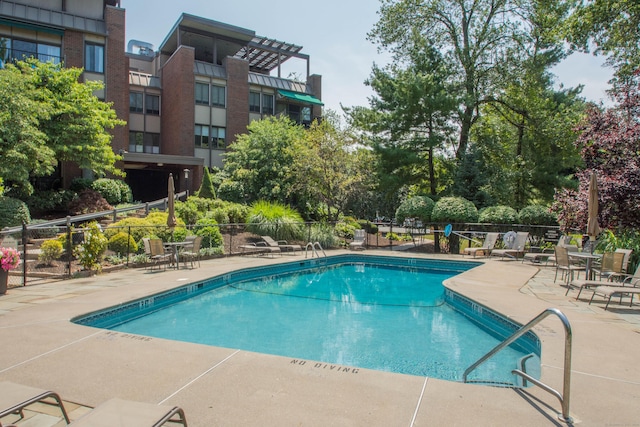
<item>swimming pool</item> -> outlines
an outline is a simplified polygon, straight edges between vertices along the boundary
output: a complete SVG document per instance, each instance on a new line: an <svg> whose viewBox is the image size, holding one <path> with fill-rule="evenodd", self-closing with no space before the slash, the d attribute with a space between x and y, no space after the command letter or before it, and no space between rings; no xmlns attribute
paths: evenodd
<svg viewBox="0 0 640 427"><path fill-rule="evenodd" d="M519 326L487 308L444 288L442 281L475 266L479 263L358 255L332 257L236 271L74 319L76 323L130 333L285 356L298 360L306 360L460 381L464 370ZM539 373L540 342L533 333L529 333L470 375L470 380L507 385L519 385L511 370L516 368L519 360L530 354L535 356L527 361L527 371L537 377Z"/></svg>

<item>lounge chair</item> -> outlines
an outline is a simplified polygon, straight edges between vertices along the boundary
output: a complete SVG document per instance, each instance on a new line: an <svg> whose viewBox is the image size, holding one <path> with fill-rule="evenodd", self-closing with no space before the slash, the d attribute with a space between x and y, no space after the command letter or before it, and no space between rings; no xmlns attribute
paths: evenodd
<svg viewBox="0 0 640 427"><path fill-rule="evenodd" d="M11 414L19 414L22 420L24 416L23 411L26 407L38 402L46 403L55 405L59 407L65 420L68 424L70 421L61 399L57 393L47 390L30 387L6 381L0 382L0 419ZM52 398L56 403L51 403Z"/></svg>
<svg viewBox="0 0 640 427"><path fill-rule="evenodd" d="M281 240L276 242L274 239L269 236L261 236L261 237L267 245L268 247L275 248L280 248L281 251L293 251L295 254L295 251L302 251L301 245L290 244L285 240Z"/></svg>
<svg viewBox="0 0 640 427"><path fill-rule="evenodd" d="M499 256L502 258L507 257L512 259L516 259L519 255L523 255L525 251L525 246L527 242L529 236L529 232L517 232L513 242L503 249L495 249L491 251L491 256Z"/></svg>
<svg viewBox="0 0 640 427"><path fill-rule="evenodd" d="M495 232L490 232L486 234L483 245L479 247L469 247L464 249L463 255L468 254L472 254L475 259L477 252L482 252L484 256L489 256L495 245L499 237L499 233Z"/></svg>
<svg viewBox="0 0 640 427"><path fill-rule="evenodd" d="M613 296L620 296L620 303L622 303L622 299L625 295L630 297L630 302L629 307L632 307L633 303L633 299L634 295L640 294L640 287L632 286L597 286L594 290L589 303L593 302L594 295L600 295L607 298L607 302L605 306L606 311ZM637 280L635 283L638 284Z"/></svg>
<svg viewBox="0 0 640 427"><path fill-rule="evenodd" d="M349 247L351 249L365 249L366 247L366 231L363 229L357 229L354 233L354 238L352 242L350 242Z"/></svg>
<svg viewBox="0 0 640 427"><path fill-rule="evenodd" d="M140 426L159 427L169 422L187 427L187 423L185 415L182 409L176 406L160 405L148 403L136 402L115 398L105 402L70 424L74 427L135 427Z"/></svg>
<svg viewBox="0 0 640 427"><path fill-rule="evenodd" d="M268 254L281 253L280 247L271 247L266 244L266 242L260 242L256 243L251 243L238 246L241 250L241 255L259 255Z"/></svg>
<svg viewBox="0 0 640 427"><path fill-rule="evenodd" d="M625 279L621 282L612 281L613 277L610 277L606 280L574 280L570 282L566 294L567 295L570 290L574 288L580 289L575 299L578 299L583 289L594 289L598 287L612 287L629 286L631 287L640 285L640 264L633 275L626 275ZM616 276L618 279L620 276Z"/></svg>

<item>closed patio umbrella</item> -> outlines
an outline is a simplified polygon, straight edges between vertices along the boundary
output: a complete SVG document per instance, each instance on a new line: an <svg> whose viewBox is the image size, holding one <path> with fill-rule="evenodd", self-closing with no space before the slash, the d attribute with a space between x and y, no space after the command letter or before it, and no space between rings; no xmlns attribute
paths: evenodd
<svg viewBox="0 0 640 427"><path fill-rule="evenodd" d="M598 192L596 176L595 172L592 172L590 179L588 193L588 214L587 233L591 242L591 251L593 251L593 242L600 233L601 229L598 222L598 211L599 207L598 200Z"/></svg>
<svg viewBox="0 0 640 427"><path fill-rule="evenodd" d="M174 202L175 194L175 190L174 181L171 173L168 180L168 196L167 207L168 213L167 222L167 226L171 228L175 228L177 221L175 214L175 207Z"/></svg>

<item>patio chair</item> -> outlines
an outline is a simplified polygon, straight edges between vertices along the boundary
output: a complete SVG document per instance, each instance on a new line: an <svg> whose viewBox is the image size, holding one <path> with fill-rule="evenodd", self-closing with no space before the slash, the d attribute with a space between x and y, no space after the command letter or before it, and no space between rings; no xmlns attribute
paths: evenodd
<svg viewBox="0 0 640 427"><path fill-rule="evenodd" d="M199 255L202 240L202 236L194 236L194 238L188 240L192 240L192 246L185 246L185 250L184 250L179 254L186 266L186 262L189 261L191 262L191 267L194 268L194 263L196 260L200 268L200 253Z"/></svg>
<svg viewBox="0 0 640 427"><path fill-rule="evenodd" d="M276 242L274 239L269 236L261 236L261 237L267 245L268 247L275 248L280 248L281 251L293 251L295 254L295 251L302 251L301 245L290 244L285 240L281 240Z"/></svg>
<svg viewBox="0 0 640 427"><path fill-rule="evenodd" d="M529 232L517 232L514 239L513 239L512 243L508 244L506 248L502 249L495 249L491 251L491 256L500 256L503 260L506 256L511 259L516 259L519 255L524 254L525 250L525 246L527 242L529 236Z"/></svg>
<svg viewBox="0 0 640 427"><path fill-rule="evenodd" d="M101 404L69 425L75 427L120 427L141 426L158 427L168 423L180 424L185 427L188 426L184 412L181 408L176 406L160 405L125 400L117 398L113 398Z"/></svg>
<svg viewBox="0 0 640 427"><path fill-rule="evenodd" d="M172 262L173 258L173 254L166 252L161 239L157 239L143 238L143 243L145 247L145 253L149 258L151 262L151 270L153 270L154 266L158 266L158 268L164 267L166 270L166 265Z"/></svg>
<svg viewBox="0 0 640 427"><path fill-rule="evenodd" d="M625 254L621 252L605 252L602 257L600 265L593 267L593 271L598 275L600 280L611 278L618 276L623 274L623 266Z"/></svg>
<svg viewBox="0 0 640 427"><path fill-rule="evenodd" d="M54 405L59 407L66 422L68 424L70 421L61 399L58 394L52 391L41 389L31 387L6 381L0 382L0 419L11 414L18 414L20 419L24 418L23 410L27 407L38 402ZM51 404L51 400L56 401Z"/></svg>
<svg viewBox="0 0 640 427"><path fill-rule="evenodd" d="M349 247L351 249L365 249L366 247L366 231L363 229L357 229L354 233L354 238L352 242L350 242Z"/></svg>
<svg viewBox="0 0 640 427"><path fill-rule="evenodd" d="M463 257L466 254L472 254L475 259L477 252L482 252L484 256L489 256L495 245L499 237L499 233L495 232L490 232L486 234L483 245L479 247L469 247L464 249Z"/></svg>
<svg viewBox="0 0 640 427"><path fill-rule="evenodd" d="M583 267L576 265L572 263L569 256L569 252L568 248L561 246L556 246L555 251L556 270L554 279L554 283L556 282L558 273L560 271L562 271L562 277L565 281L567 286L569 286L569 284L574 278L574 271L581 271Z"/></svg>
<svg viewBox="0 0 640 427"><path fill-rule="evenodd" d="M570 282L567 291L565 294L566 296L571 289L575 288L580 289L575 299L578 299L583 289L594 289L598 287L605 287L603 286L612 287L629 286L631 287L640 285L640 265L639 263L634 275L625 275L624 280L616 282L612 280L612 277L608 277L607 280L574 280ZM619 279L621 276L617 276Z"/></svg>

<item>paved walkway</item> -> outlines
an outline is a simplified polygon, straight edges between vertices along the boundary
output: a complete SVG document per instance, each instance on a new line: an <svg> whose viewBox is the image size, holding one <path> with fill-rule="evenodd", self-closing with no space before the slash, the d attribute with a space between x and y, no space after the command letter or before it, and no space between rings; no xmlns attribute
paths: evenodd
<svg viewBox="0 0 640 427"><path fill-rule="evenodd" d="M0 335L5 351L0 352L0 379L57 391L66 401L72 420L112 397L182 406L185 410L190 426L429 426L564 425L556 418L561 407L557 399L537 388L518 390L463 384L428 378L359 369L331 369L323 364L237 350L148 338L84 327L68 322L72 317L235 269L298 260L302 255L269 258L235 257L203 261L202 268L152 273L142 269L126 270L92 277L12 289L0 299ZM490 259L485 264L446 281L447 286L524 324L548 307L558 308L569 317L573 330L571 413L576 423L587 426L639 425L640 371L636 366L640 349L640 306L614 306L605 312L601 303L574 300L575 291L565 296L565 289L553 281L555 268ZM534 329L542 341L542 380L562 392L564 333L559 321L550 317ZM28 418L17 422L20 427L56 427L64 425L55 409L41 404L26 412ZM394 252L393 256L429 256ZM368 251L364 253L387 254L391 251ZM3 424L18 420L7 416Z"/></svg>

